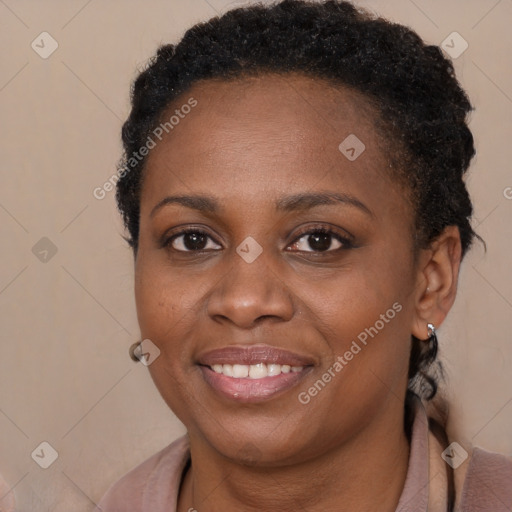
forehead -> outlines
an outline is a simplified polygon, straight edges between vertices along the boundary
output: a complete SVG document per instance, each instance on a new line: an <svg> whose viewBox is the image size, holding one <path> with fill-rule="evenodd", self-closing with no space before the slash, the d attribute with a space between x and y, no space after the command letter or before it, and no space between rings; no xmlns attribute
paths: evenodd
<svg viewBox="0 0 512 512"><path fill-rule="evenodd" d="M322 80L297 74L277 75L273 74L227 81L215 79L198 82L174 101L162 117L163 123L174 114L181 114L178 123L157 142L147 158L142 197L157 198L165 192L202 192L214 190L248 200L275 195L276 191L286 188L287 192L298 192L318 186L323 189L331 187L343 188L343 192L366 194L368 188L373 188L375 194L385 193L383 186L392 186L383 140L374 129L375 113L365 98L360 93L341 86L334 86ZM198 103L191 109L180 110L192 97Z"/></svg>

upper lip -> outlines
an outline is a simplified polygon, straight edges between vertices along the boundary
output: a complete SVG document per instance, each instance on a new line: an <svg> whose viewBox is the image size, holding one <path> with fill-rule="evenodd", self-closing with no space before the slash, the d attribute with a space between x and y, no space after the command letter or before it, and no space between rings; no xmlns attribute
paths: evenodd
<svg viewBox="0 0 512 512"><path fill-rule="evenodd" d="M261 363L270 364L277 364L295 366L309 366L314 364L312 358L268 345L262 344L247 346L228 346L203 353L198 358L198 363L207 366L212 366L215 364L244 364L249 365Z"/></svg>

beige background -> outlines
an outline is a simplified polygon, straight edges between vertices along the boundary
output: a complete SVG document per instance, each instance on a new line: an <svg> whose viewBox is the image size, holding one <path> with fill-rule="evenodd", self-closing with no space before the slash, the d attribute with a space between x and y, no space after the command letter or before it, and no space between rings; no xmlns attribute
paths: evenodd
<svg viewBox="0 0 512 512"><path fill-rule="evenodd" d="M0 228L1 232L0 303L2 346L0 361L0 471L14 491L20 512L83 512L92 510L111 482L185 431L162 401L143 365L130 362L127 349L139 336L133 297L132 255L121 237L122 227L115 208L113 191L103 200L94 199L92 191L111 176L120 153L120 126L127 114L129 85L135 74L160 43L176 41L188 26L242 3L219 0L153 0L149 1L93 0L0 0L0 67L1 151ZM477 244L463 265L459 295L452 314L440 330L440 342L454 400L454 414L466 440L489 449L512 455L512 274L510 270L512 203L511 175L512 73L511 0L391 0L358 2L394 20L414 27L426 41L439 44L453 31L459 32L470 46L454 63L459 77L476 107L471 123L479 150L468 182L476 208L475 226L488 243L488 254ZM30 455L43 440L49 442L60 456L48 469L39 468ZM43 30L49 32L60 46L48 59L42 59L30 46ZM58 248L42 262L31 249L44 236Z"/></svg>

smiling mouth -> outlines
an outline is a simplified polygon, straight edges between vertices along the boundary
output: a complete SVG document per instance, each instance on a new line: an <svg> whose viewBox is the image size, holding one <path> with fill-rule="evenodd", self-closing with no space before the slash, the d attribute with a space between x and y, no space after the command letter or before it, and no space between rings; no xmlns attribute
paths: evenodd
<svg viewBox="0 0 512 512"><path fill-rule="evenodd" d="M282 395L298 385L313 369L313 365L303 366L292 366L284 364L272 364L258 363L249 365L243 364L216 364L211 366L199 365L204 381L210 389L219 398L240 403L258 403L270 400Z"/></svg>
<svg viewBox="0 0 512 512"><path fill-rule="evenodd" d="M227 399L231 401L250 403L261 402L278 396L298 385L313 369L317 362L314 358L266 344L256 344L247 346L231 345L209 351L199 355L196 362L208 387L218 398Z"/></svg>

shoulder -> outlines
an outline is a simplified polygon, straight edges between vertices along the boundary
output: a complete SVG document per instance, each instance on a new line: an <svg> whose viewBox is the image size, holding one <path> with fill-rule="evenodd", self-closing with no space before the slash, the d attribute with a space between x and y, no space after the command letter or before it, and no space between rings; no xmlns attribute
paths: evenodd
<svg viewBox="0 0 512 512"><path fill-rule="evenodd" d="M512 508L512 458L498 453L488 451L478 447L474 447L464 482L461 499L461 510L472 512L492 510L494 512L510 512Z"/></svg>
<svg viewBox="0 0 512 512"><path fill-rule="evenodd" d="M169 510L169 505L177 496L183 470L189 458L189 445L188 436L184 435L134 468L127 473L111 486L96 507L95 512L144 512L148 511L157 512Z"/></svg>

